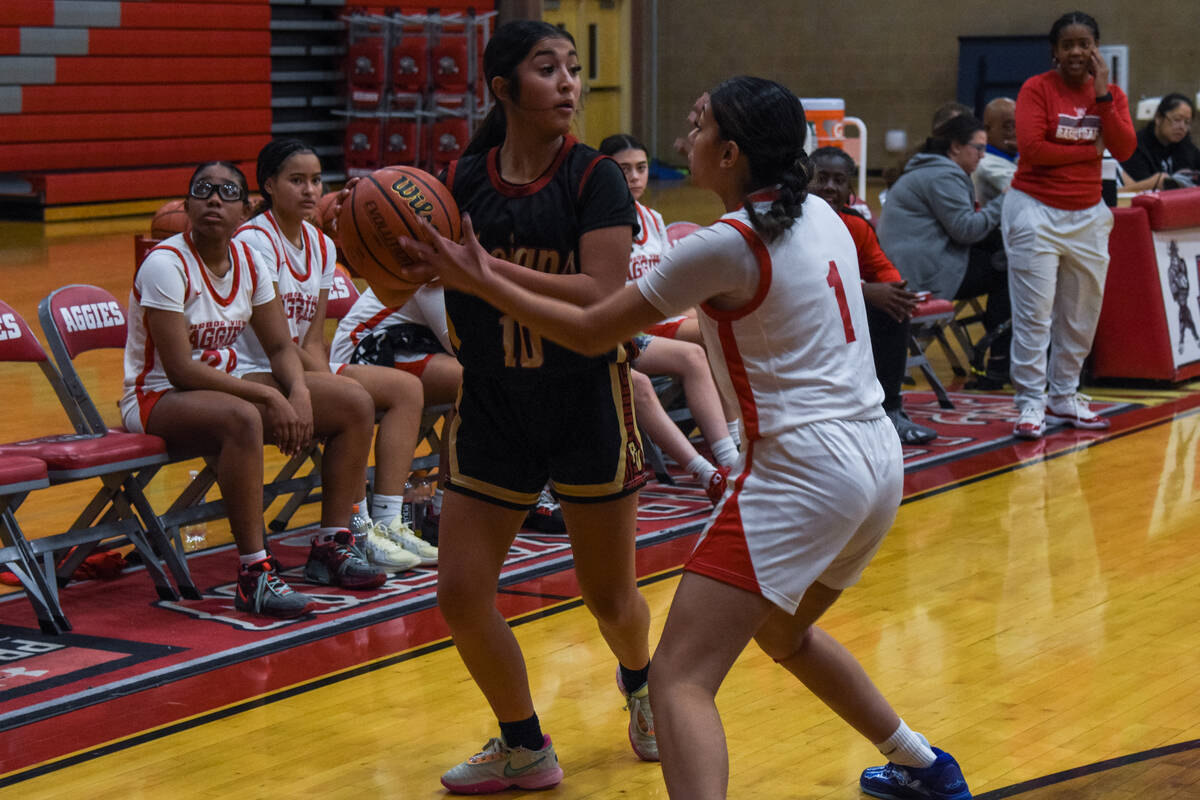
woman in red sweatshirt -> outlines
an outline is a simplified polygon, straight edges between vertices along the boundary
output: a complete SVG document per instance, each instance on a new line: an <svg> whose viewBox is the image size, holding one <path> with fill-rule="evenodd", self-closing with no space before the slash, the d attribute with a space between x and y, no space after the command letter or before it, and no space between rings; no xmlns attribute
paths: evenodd
<svg viewBox="0 0 1200 800"><path fill-rule="evenodd" d="M1094 339L1108 264L1108 240L1113 215L1101 199L1101 159L1106 147L1118 161L1129 158L1137 144L1125 93L1109 81L1108 65L1098 52L1099 32L1096 20L1080 11L1062 15L1052 26L1049 36L1055 68L1026 80L1019 94L1015 111L1020 162L1002 213L1002 230L1008 258L1013 321L1011 370L1019 416L1013 432L1019 438L1040 439L1047 419L1083 428L1106 428L1110 423L1092 412L1087 397L1078 393L1081 368Z"/></svg>

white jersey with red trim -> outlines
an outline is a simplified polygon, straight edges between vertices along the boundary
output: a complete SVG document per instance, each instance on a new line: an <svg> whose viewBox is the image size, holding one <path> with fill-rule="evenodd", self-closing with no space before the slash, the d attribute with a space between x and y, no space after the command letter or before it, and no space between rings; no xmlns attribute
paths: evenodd
<svg viewBox="0 0 1200 800"><path fill-rule="evenodd" d="M718 222L687 237L668 252L658 267L638 279L637 286L648 302L667 315L700 304L699 323L720 389L738 400L746 438L753 440L817 421L867 419L882 416L882 388L876 379L854 243L842 221L823 199L810 195L804 203L801 217L772 243L766 244L753 229L744 208L725 214ZM724 295L752 298L738 309L722 310L706 302ZM766 204L755 208L765 213Z"/></svg>
<svg viewBox="0 0 1200 800"><path fill-rule="evenodd" d="M658 212L635 201L639 230L633 241L633 245L626 283L634 281L658 265L671 246L664 220Z"/></svg>
<svg viewBox="0 0 1200 800"><path fill-rule="evenodd" d="M330 348L330 363L335 366L349 363L354 350L363 337L375 330L406 323L422 325L431 330L447 353L453 353L445 309L444 291L441 285L425 285L420 287L404 305L397 307L384 306L371 289L366 289L339 323Z"/></svg>
<svg viewBox="0 0 1200 800"><path fill-rule="evenodd" d="M336 265L336 247L329 237L305 220L301 225L303 248L296 248L282 233L272 212L268 211L254 217L237 231L235 241L244 242L254 249L277 289L294 342L301 343L308 331L317 310L320 291L331 289ZM240 359L247 367L247 372L271 372L270 362L261 344L252 330L247 329L235 345Z"/></svg>
<svg viewBox="0 0 1200 800"><path fill-rule="evenodd" d="M183 313L187 323L193 358L235 375L247 373L232 346L246 327L255 307L270 302L274 297L274 288L260 261L248 245L234 241L229 247L230 271L218 278L207 269L187 233L172 236L152 249L137 270L130 296L127 335L124 359L124 391L120 404L123 418L129 419L131 414L140 414L143 428L154 398L172 387L146 324L146 308Z"/></svg>

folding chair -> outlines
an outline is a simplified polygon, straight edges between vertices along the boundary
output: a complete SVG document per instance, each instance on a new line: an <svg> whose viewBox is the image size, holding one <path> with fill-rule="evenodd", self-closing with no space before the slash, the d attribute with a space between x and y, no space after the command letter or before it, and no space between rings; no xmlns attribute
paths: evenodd
<svg viewBox="0 0 1200 800"><path fill-rule="evenodd" d="M77 410L73 421L81 432L125 431L123 427L108 428L73 362L83 353L104 349L124 349L126 335L125 308L108 290L96 286L76 284L56 289L39 303L39 320L56 363L71 407ZM147 504L143 522L170 543L170 550L186 576L185 551L179 530L181 526L225 518L227 514L223 499L204 501L205 494L217 483L214 467L205 460L204 466L165 512L157 513ZM176 451L166 452L162 462L138 471L136 478L138 486L144 489L165 464L182 462L201 457L199 453ZM186 587L181 582L181 589L186 597L197 599L201 596L188 577ZM293 487L286 484L279 487L278 495ZM105 313L97 316L96 309L103 309Z"/></svg>
<svg viewBox="0 0 1200 800"><path fill-rule="evenodd" d="M41 630L45 633L58 634L69 627L55 598L55 593L38 567L34 555L15 518L15 511L31 491L49 486L46 464L38 458L19 456L0 456L0 563L18 579L32 605Z"/></svg>
<svg viewBox="0 0 1200 800"><path fill-rule="evenodd" d="M951 323L955 315L954 304L949 301L940 299L930 299L918 305L911 319L909 347L909 354L906 365L907 369L919 368L930 385L937 398L940 407L950 409L954 407L943 385L933 369L924 352L925 345L934 340L938 341L947 353L951 353L948 343L945 338L944 327Z"/></svg>
<svg viewBox="0 0 1200 800"><path fill-rule="evenodd" d="M49 483L56 485L96 478L103 484L67 531L30 540L29 544L52 591L68 583L75 569L102 541L130 542L137 549L161 599L178 600L179 595L169 581L163 567L170 569L181 592L188 597L200 598L182 558L173 550L144 493L138 475L144 471L154 472L168 460L164 440L155 436L87 426L65 383L24 320L9 306L0 301L0 314L9 335L0 342L0 360L36 363L55 392L63 408L75 426L75 433L46 436L0 446L0 455L21 455L45 461ZM92 326L105 318L124 329L124 313L114 316L110 306L75 311L81 315L72 321ZM58 605L56 592L52 599Z"/></svg>

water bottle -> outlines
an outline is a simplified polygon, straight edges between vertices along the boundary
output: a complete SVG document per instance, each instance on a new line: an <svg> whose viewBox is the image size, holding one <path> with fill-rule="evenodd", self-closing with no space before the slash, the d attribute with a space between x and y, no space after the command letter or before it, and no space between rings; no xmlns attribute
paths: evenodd
<svg viewBox="0 0 1200 800"><path fill-rule="evenodd" d="M425 514L421 526L421 536L432 545L437 546L439 539L440 516L443 498L443 489L435 488L425 509Z"/></svg>
<svg viewBox="0 0 1200 800"><path fill-rule="evenodd" d="M425 473L414 473L405 484L404 498L401 510L401 520L415 532L420 530L428 504L433 493L433 486L432 479Z"/></svg>
<svg viewBox="0 0 1200 800"><path fill-rule="evenodd" d="M180 531L182 537L185 552L192 552L204 548L207 543L207 522L202 522L181 526ZM189 470L189 481L195 481L199 474L198 470ZM204 502L203 496L198 499L199 504Z"/></svg>
<svg viewBox="0 0 1200 800"><path fill-rule="evenodd" d="M365 546L367 540L367 536L373 524L368 514L361 509L359 504L355 503L352 508L352 512L349 523L349 529L354 537L355 545L358 549L362 550Z"/></svg>

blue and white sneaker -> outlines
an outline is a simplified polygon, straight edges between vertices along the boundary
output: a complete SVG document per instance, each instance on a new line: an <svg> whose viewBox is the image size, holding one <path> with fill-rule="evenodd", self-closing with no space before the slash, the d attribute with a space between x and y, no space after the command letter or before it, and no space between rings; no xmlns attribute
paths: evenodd
<svg viewBox="0 0 1200 800"><path fill-rule="evenodd" d="M958 764L952 756L937 748L932 748L937 760L927 768L919 768L891 763L864 770L860 779L860 788L866 794L886 800L969 800L972 796Z"/></svg>

